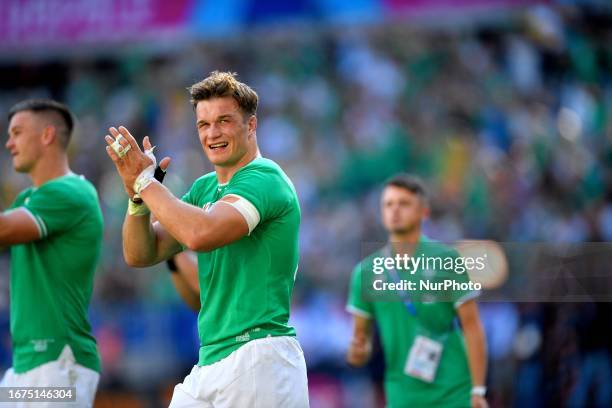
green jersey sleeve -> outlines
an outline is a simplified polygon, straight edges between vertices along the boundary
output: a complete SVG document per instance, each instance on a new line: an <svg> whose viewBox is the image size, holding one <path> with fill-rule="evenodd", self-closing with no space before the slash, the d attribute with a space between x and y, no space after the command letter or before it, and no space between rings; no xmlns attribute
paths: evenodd
<svg viewBox="0 0 612 408"><path fill-rule="evenodd" d="M203 176L194 181L189 190L180 198L184 202L193 205L198 206L198 196L202 186L205 176Z"/></svg>
<svg viewBox="0 0 612 408"><path fill-rule="evenodd" d="M212 173L208 173L195 180L188 191L181 197L181 200L186 203L200 208L204 205L206 201L211 199L207 193L217 188L216 176L214 172Z"/></svg>
<svg viewBox="0 0 612 408"><path fill-rule="evenodd" d="M181 201L193 205L195 205L193 200L192 195L193 186L181 197Z"/></svg>
<svg viewBox="0 0 612 408"><path fill-rule="evenodd" d="M242 197L251 203L257 211L259 216L259 223L281 216L290 206L295 197L292 191L293 187L291 183L283 174L272 167L266 166L252 165L244 168L234 175L230 183L224 192L224 196L233 195Z"/></svg>
<svg viewBox="0 0 612 408"><path fill-rule="evenodd" d="M444 301L453 303L455 309L467 301L478 297L480 291L473 289L468 272L470 266L465 264L465 259L455 249L449 248L443 253L445 267L440 273L439 279L452 283L442 296Z"/></svg>
<svg viewBox="0 0 612 408"><path fill-rule="evenodd" d="M374 318L374 311L372 303L364 298L362 288L362 262L356 266L352 272L346 309L351 313L360 316L370 318Z"/></svg>
<svg viewBox="0 0 612 408"><path fill-rule="evenodd" d="M83 198L81 192L71 184L56 182L50 182L43 185L32 193L23 205L33 216L41 232L41 238L58 234L71 229L81 221L82 217L86 216L86 206L79 201Z"/></svg>

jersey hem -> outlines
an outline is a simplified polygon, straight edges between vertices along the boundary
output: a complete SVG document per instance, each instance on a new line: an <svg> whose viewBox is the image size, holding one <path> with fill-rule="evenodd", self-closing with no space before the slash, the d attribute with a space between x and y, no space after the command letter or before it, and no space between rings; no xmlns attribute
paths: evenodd
<svg viewBox="0 0 612 408"><path fill-rule="evenodd" d="M456 309L468 301L476 298L479 297L479 296L481 292L479 291L473 291L464 295L460 298L454 303L454 308Z"/></svg>
<svg viewBox="0 0 612 408"><path fill-rule="evenodd" d="M221 357L203 356L202 346L200 347L199 358L197 366L208 366L219 362L230 356L234 352L239 349L243 346L254 340L271 337L296 337L295 333L291 333L277 334L269 333L265 335L260 337L254 337L249 340L242 343L232 345L232 346L227 348L225 352L221 353ZM228 349L230 353L226 353Z"/></svg>
<svg viewBox="0 0 612 408"><path fill-rule="evenodd" d="M347 305L346 307L346 311L354 315L370 319L372 318L372 314L356 307L352 305Z"/></svg>

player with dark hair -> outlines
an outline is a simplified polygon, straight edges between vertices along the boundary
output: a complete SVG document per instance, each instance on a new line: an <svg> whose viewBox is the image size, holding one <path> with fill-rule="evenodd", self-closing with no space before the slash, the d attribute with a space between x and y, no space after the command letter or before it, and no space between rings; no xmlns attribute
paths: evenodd
<svg viewBox="0 0 612 408"><path fill-rule="evenodd" d="M417 284L419 280L434 282L446 277L465 284L467 275L421 267L408 271L394 266L384 273L374 270L375 259L400 258L404 255L422 259L456 259L458 253L447 246L429 239L422 234L420 226L429 213L426 190L420 179L407 175L398 175L386 183L381 200L381 211L383 224L389 235L388 245L364 259L353 271L347 308L354 318L354 331L346 360L352 365L361 367L370 359L372 344L373 322L377 323L386 364L385 379L385 392L389 408L413 407L464 407L485 408L487 404L485 398L486 348L485 339L475 299L478 293L469 289L437 292L419 291ZM385 298L372 298L372 279L378 280L378 288L382 288L382 282L396 284L404 281L413 283L416 290L390 291Z"/></svg>
<svg viewBox="0 0 612 408"><path fill-rule="evenodd" d="M90 182L70 171L66 150L73 132L74 122L72 114L66 106L56 101L36 99L17 103L9 112L8 139L5 146L11 153L14 170L28 174L34 185L21 192L8 210L0 214L0 247L11 247L10 298L10 312L13 353L13 367L5 373L1 385L5 387L76 387L76 401L74 406L87 407L92 406L99 378L100 359L87 314L93 287L94 274L100 254L103 232L103 221L96 190Z"/></svg>
<svg viewBox="0 0 612 408"><path fill-rule="evenodd" d="M181 200L175 197L153 176L156 162L149 139L145 136L142 151L128 130L123 127L110 129L107 151L115 164L131 199L123 230L124 257L129 265L144 267L169 259L186 248L197 252L201 310L198 319L200 346L199 361L182 383L175 387L170 407L308 407L306 368L302 350L295 338L295 330L289 325L290 301L298 264L298 234L301 215L296 192L290 180L275 162L260 156L256 137L258 96L249 86L237 80L233 73L215 72L190 88L191 99L196 115L196 125L200 142L215 171L198 178ZM159 163L167 167L170 158L165 158ZM133 202L135 194L144 203ZM151 224L150 211L157 221Z"/></svg>

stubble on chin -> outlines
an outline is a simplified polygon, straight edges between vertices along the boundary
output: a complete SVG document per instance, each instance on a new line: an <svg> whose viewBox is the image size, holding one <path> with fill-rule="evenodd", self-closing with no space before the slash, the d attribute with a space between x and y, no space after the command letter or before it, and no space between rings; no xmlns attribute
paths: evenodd
<svg viewBox="0 0 612 408"><path fill-rule="evenodd" d="M411 225L407 226L399 226L390 228L389 231L390 233L400 235L404 235L412 232L416 229L416 225Z"/></svg>

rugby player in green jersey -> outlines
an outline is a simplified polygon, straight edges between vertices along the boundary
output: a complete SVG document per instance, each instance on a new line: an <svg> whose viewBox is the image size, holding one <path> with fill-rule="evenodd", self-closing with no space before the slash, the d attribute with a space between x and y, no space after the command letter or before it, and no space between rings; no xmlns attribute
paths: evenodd
<svg viewBox="0 0 612 408"><path fill-rule="evenodd" d="M429 407L442 408L468 407L485 408L486 343L475 300L477 293L468 290L441 294L444 299L426 301L415 292L413 300L393 294L398 299L367 299L365 287L370 281L368 277L376 276L377 280L383 275L372 275L372 259L412 251L411 255L434 258L440 254L458 256L455 251L446 246L427 239L421 232L421 225L429 211L424 187L419 179L401 174L388 181L382 193L381 208L383 224L389 235L389 245L365 259L354 269L351 281L347 310L354 315L354 330L346 361L355 366L363 366L370 358L373 327L374 321L378 326L386 365L384 385L388 408ZM422 270L413 274L405 273L401 276L415 281L419 278L436 280L438 271ZM468 280L467 275L451 273L457 282ZM391 280L400 281L398 271L392 270L396 278Z"/></svg>
<svg viewBox="0 0 612 408"><path fill-rule="evenodd" d="M94 274L100 253L103 231L103 221L96 190L92 184L70 170L66 151L73 129L73 116L65 105L49 100L28 100L17 104L9 112L8 139L5 146L12 156L12 163L16 171L28 174L34 185L18 194L10 209L0 214L0 247L11 247L10 294L10 323L13 352L13 366L4 375L1 386L10 387L76 387L76 401L74 406L85 407L92 406L99 378L100 359L87 314L93 287Z"/></svg>
<svg viewBox="0 0 612 408"><path fill-rule="evenodd" d="M190 87L190 94L196 117L196 127L203 150L216 170L196 180L182 199L178 199L152 177L156 163L148 137L143 140L144 153L125 127L109 128L107 152L113 161L131 198L123 229L123 244L125 261L132 266L145 267L164 261L187 248L197 253L201 309L197 320L200 340L199 361L182 383L175 387L170 407L308 407L308 397L305 361L293 328L288 325L291 296L298 265L298 235L301 214L296 193L290 180L276 163L260 156L256 137L258 96L251 88L227 72L214 72L208 77ZM133 202L136 193L144 203ZM160 163L166 167L170 158L164 158ZM150 211L157 221L151 224Z"/></svg>

